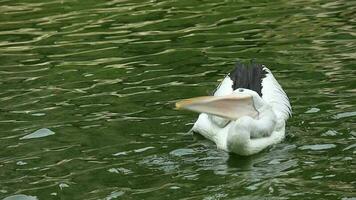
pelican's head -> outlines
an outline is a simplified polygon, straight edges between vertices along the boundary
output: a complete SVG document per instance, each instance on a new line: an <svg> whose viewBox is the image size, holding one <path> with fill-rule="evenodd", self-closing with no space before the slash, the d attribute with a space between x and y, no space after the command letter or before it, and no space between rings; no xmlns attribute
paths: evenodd
<svg viewBox="0 0 356 200"><path fill-rule="evenodd" d="M207 96L199 97L188 99L183 100L176 103L176 108L180 109L184 109L200 113L206 113L233 120L235 120L243 116L249 116L253 118L257 118L259 111L265 104L264 100L260 97L258 93L252 90L243 88L238 88L228 95L220 96Z"/></svg>
<svg viewBox="0 0 356 200"><path fill-rule="evenodd" d="M251 98L253 105L258 112L262 107L266 106L266 103L257 92L249 89L242 88L238 88L232 92L232 95L239 96L247 96L251 97Z"/></svg>

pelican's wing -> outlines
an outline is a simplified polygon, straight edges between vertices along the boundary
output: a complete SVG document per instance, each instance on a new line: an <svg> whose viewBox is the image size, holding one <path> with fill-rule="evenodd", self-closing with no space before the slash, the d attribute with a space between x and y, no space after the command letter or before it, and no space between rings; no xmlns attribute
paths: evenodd
<svg viewBox="0 0 356 200"><path fill-rule="evenodd" d="M263 98L267 103L271 105L274 111L279 119L287 120L291 114L292 112L290 103L288 97L280 85L274 77L272 73L268 68L264 66L264 70L267 72L266 76L262 81L262 94Z"/></svg>
<svg viewBox="0 0 356 200"><path fill-rule="evenodd" d="M213 93L214 96L219 96L230 95L233 91L233 87L232 89L233 82L229 76L228 74L220 83L218 87L217 87Z"/></svg>
<svg viewBox="0 0 356 200"><path fill-rule="evenodd" d="M234 95L229 95L225 96L209 96L199 97L188 99L183 100L176 103L176 109L183 109L201 113L205 113L214 115L233 120L235 120L243 116L249 116L254 118L258 116L258 111L254 108L252 97L248 95L242 95L238 96Z"/></svg>

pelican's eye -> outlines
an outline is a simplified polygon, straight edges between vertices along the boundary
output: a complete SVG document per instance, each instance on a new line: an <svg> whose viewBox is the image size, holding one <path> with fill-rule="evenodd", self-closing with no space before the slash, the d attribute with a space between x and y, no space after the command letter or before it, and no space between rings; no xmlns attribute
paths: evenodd
<svg viewBox="0 0 356 200"><path fill-rule="evenodd" d="M238 88L240 89L237 91L242 92L245 90L243 88Z"/></svg>

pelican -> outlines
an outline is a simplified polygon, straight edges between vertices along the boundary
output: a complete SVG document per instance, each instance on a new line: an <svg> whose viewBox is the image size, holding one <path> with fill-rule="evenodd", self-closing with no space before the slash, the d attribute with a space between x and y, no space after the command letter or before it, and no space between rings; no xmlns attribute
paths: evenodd
<svg viewBox="0 0 356 200"><path fill-rule="evenodd" d="M192 127L191 131L199 133L216 144L217 148L225 151L234 153L245 156L255 154L274 144L281 142L285 136L285 127L287 119L291 116L291 106L288 97L269 69L264 65L253 62L246 64L237 63L235 67L222 81L213 94L213 96L205 96L182 100L176 103L176 108L188 110L200 113L197 120Z"/></svg>

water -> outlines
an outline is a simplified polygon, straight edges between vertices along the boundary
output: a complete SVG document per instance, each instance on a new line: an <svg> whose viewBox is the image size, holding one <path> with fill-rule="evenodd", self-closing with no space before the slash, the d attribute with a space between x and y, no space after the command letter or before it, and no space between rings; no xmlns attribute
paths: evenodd
<svg viewBox="0 0 356 200"><path fill-rule="evenodd" d="M356 49L355 16L356 3L352 1L253 1L206 1L190 0L168 1L101 0L89 1L30 1L0 0L0 198L57 199L227 199L239 197L243 199L352 199L356 198L356 146L355 53ZM290 97L293 108L293 117L287 123L287 140L255 156L241 157L217 150L214 144L200 137L187 134L197 114L172 110L175 101L179 99L209 94L237 60L246 62L252 58L269 66Z"/></svg>

